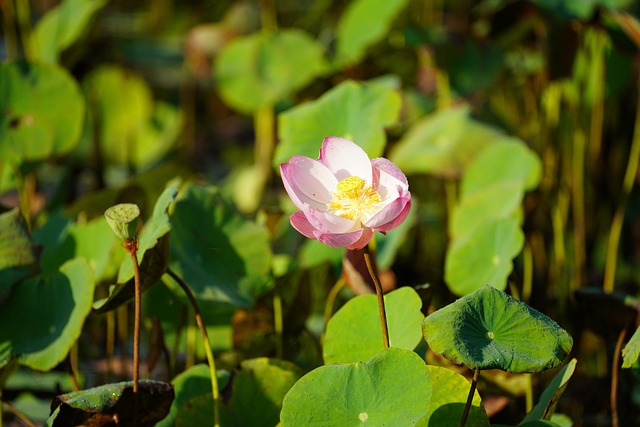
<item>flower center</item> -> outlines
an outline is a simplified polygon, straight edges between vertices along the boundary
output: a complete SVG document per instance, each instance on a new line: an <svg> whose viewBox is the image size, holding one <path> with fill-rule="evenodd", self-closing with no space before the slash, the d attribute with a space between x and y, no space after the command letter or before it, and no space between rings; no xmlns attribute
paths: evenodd
<svg viewBox="0 0 640 427"><path fill-rule="evenodd" d="M327 208L333 213L339 216L352 220L357 220L364 222L373 216L379 210L380 200L380 195L370 186L365 186L365 181L357 176L350 176L340 181L337 186L337 191L331 194L333 197Z"/></svg>

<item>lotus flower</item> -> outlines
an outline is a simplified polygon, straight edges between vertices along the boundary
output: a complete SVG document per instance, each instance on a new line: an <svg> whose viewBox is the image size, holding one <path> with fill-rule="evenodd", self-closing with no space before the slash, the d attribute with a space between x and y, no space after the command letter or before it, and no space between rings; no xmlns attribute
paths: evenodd
<svg viewBox="0 0 640 427"><path fill-rule="evenodd" d="M284 186L290 198L299 210L289 218L293 227L306 237L315 239L331 247L344 247L348 249L362 249L367 245L373 236L374 231L386 232L395 228L405 220L411 207L411 196L409 191L407 178L397 166L385 158L370 159L361 147L349 140L337 137L328 137L323 140L318 160L302 156L294 156L286 163L279 165Z"/></svg>

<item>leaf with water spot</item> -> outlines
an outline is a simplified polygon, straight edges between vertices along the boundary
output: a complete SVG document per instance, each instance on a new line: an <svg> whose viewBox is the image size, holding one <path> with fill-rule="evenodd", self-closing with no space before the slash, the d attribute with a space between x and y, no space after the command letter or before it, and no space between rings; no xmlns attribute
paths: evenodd
<svg viewBox="0 0 640 427"><path fill-rule="evenodd" d="M572 337L554 321L547 316L501 291L487 285L426 317L423 323L423 334L431 349L456 363L461 363L473 369L499 369L514 373L534 373L543 371L560 365L571 349L573 344Z"/></svg>
<svg viewBox="0 0 640 427"><path fill-rule="evenodd" d="M389 425L407 426L413 425L426 416L430 408L432 392L432 383L429 370L423 360L413 351L396 348L389 348L376 355L368 361L344 365L340 364L321 366L302 377L285 396L281 413L281 427L295 427L302 426L311 427L340 426L344 427L368 425L374 426Z"/></svg>

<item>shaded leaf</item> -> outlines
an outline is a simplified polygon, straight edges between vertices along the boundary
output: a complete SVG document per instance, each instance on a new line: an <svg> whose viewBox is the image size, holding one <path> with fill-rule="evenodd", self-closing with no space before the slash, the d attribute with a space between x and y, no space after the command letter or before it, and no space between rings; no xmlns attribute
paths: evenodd
<svg viewBox="0 0 640 427"><path fill-rule="evenodd" d="M317 100L299 105L279 115L279 143L275 148L274 166L278 167L280 163L287 162L293 156L305 156L317 159L322 140L328 136L344 137L355 142L363 148L371 158L382 155L386 142L384 127L395 123L400 113L401 99L398 92L385 83L359 83L348 80L338 85L325 93Z"/></svg>
<svg viewBox="0 0 640 427"><path fill-rule="evenodd" d="M66 357L70 349L80 335L85 318L89 314L94 290L94 280L91 269L84 259L78 258L64 264L59 271L44 277L39 276L22 282L15 287L7 304L0 312L0 324L16 326L11 328L0 328L0 366L5 364L8 353L12 354L21 364L37 370L45 371L53 368Z"/></svg>
<svg viewBox="0 0 640 427"><path fill-rule="evenodd" d="M640 327L638 327L631 338L622 350L622 354L623 360L622 368L631 368L637 362L640 355Z"/></svg>
<svg viewBox="0 0 640 427"><path fill-rule="evenodd" d="M305 32L297 29L285 29L272 34L264 32L258 32L231 42L222 49L214 65L214 76L223 99L232 107L244 113L250 114L265 106L271 106L303 87L323 72L326 66L323 56L323 47Z"/></svg>
<svg viewBox="0 0 640 427"><path fill-rule="evenodd" d="M203 396L208 397L209 408L213 413L210 374L209 366L205 364L197 364L185 370L179 374L172 380L172 384L175 391L175 398L171 404L168 415L157 424L157 427L173 427L175 424L175 419L178 412L182 407L192 401L194 397ZM224 371L217 371L218 386L221 391L227 386L229 378L229 374Z"/></svg>
<svg viewBox="0 0 640 427"><path fill-rule="evenodd" d="M383 349L382 336L377 298L377 295L360 295L350 300L336 312L328 322L323 347L323 356L325 364L359 362L368 360ZM390 342L390 346L413 350L421 340L420 326L424 317L421 311L422 301L414 289L407 287L402 287L389 293L384 296Z"/></svg>
<svg viewBox="0 0 640 427"><path fill-rule="evenodd" d="M196 297L201 300L223 302L246 308L251 307L257 298L269 289L273 283L270 273L272 254L270 249L268 233L266 229L244 218L224 199L215 187L192 184L188 186L181 197L176 203L172 218L173 232L171 240L171 257L170 268L186 282Z"/></svg>
<svg viewBox="0 0 640 427"><path fill-rule="evenodd" d="M547 316L501 291L487 285L426 317L423 323L423 334L431 349L455 363L462 363L472 369L499 369L514 373L536 373L555 367L561 364L573 345L572 337L555 322Z"/></svg>
<svg viewBox="0 0 640 427"><path fill-rule="evenodd" d="M48 427L65 427L87 425L99 427L113 425L116 419L118 425L133 425L135 400L138 399L138 417L136 425L142 427L153 426L167 415L174 396L174 391L171 384L152 380L140 380L137 398L133 393L133 381L110 384L57 396L52 403L52 408L54 412L47 422Z"/></svg>
<svg viewBox="0 0 640 427"><path fill-rule="evenodd" d="M36 271L39 251L37 246L32 240L24 220L18 208L14 208L5 212L0 213L0 308L9 296L14 285Z"/></svg>
<svg viewBox="0 0 640 427"><path fill-rule="evenodd" d="M537 419L542 420L550 420L555 411L557 403L568 384L569 380L573 374L577 363L577 359L573 359L564 366L558 372L542 394L539 401L533 409L527 414L519 425L523 425L526 423Z"/></svg>
<svg viewBox="0 0 640 427"><path fill-rule="evenodd" d="M53 64L28 64L20 62L8 62L0 64L0 158L12 164L18 164L28 161L38 161L68 153L78 141L81 134L84 117L84 99L76 82L65 69Z"/></svg>
<svg viewBox="0 0 640 427"><path fill-rule="evenodd" d="M315 426L360 426L365 423L373 425L412 425L425 416L429 410L432 393L432 384L428 368L422 359L412 351L396 348L388 348L367 361L344 365L326 365L315 369L301 378L285 396L281 416L282 427Z"/></svg>

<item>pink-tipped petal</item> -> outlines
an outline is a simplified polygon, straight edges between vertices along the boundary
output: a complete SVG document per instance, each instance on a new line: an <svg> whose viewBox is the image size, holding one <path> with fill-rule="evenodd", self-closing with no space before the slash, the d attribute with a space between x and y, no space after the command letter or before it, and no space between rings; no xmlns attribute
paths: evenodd
<svg viewBox="0 0 640 427"><path fill-rule="evenodd" d="M357 176L369 183L372 183L372 168L370 159L363 149L352 141L338 137L328 137L323 140L319 159L335 176L339 181L350 176Z"/></svg>
<svg viewBox="0 0 640 427"><path fill-rule="evenodd" d="M406 192L401 196L391 202L369 220L365 225L375 230L385 232L395 228L403 222L408 214L411 206L411 200L410 193Z"/></svg>
<svg viewBox="0 0 640 427"><path fill-rule="evenodd" d="M378 185L374 187L384 201L389 201L399 197L401 191L408 192L408 185L402 181L397 179L394 175L392 175L383 170L375 168L374 171L375 182Z"/></svg>
<svg viewBox="0 0 640 427"><path fill-rule="evenodd" d="M339 234L325 234L319 237L318 240L323 243L329 246L339 248L347 247L348 248L354 245L358 244L366 233L366 229L361 229L349 233ZM371 238L369 236L369 241Z"/></svg>
<svg viewBox="0 0 640 427"><path fill-rule="evenodd" d="M302 212L298 211L290 216L290 222L293 228L295 229L307 238L316 239L318 235L320 235L314 227L310 223Z"/></svg>
<svg viewBox="0 0 640 427"><path fill-rule="evenodd" d="M408 181L405 175L397 165L385 158L376 158L371 160L372 166L377 169L381 170L394 177L408 187Z"/></svg>
<svg viewBox="0 0 640 427"><path fill-rule="evenodd" d="M309 207L303 207L302 211L311 225L321 233L324 234L339 234L353 231L356 222L355 221L332 214L323 210L313 209Z"/></svg>
<svg viewBox="0 0 640 427"><path fill-rule="evenodd" d="M301 156L291 157L290 162L281 164L280 167L283 183L286 191L296 206L301 209L304 204L308 205L316 209L324 209L330 201L332 197L331 193L336 187L338 182L336 178L323 164L316 160Z"/></svg>
<svg viewBox="0 0 640 427"><path fill-rule="evenodd" d="M365 247L371 240L373 236L374 232L373 230L368 228L364 228L361 237L357 241L350 245L346 246L346 249L353 250L361 249Z"/></svg>

